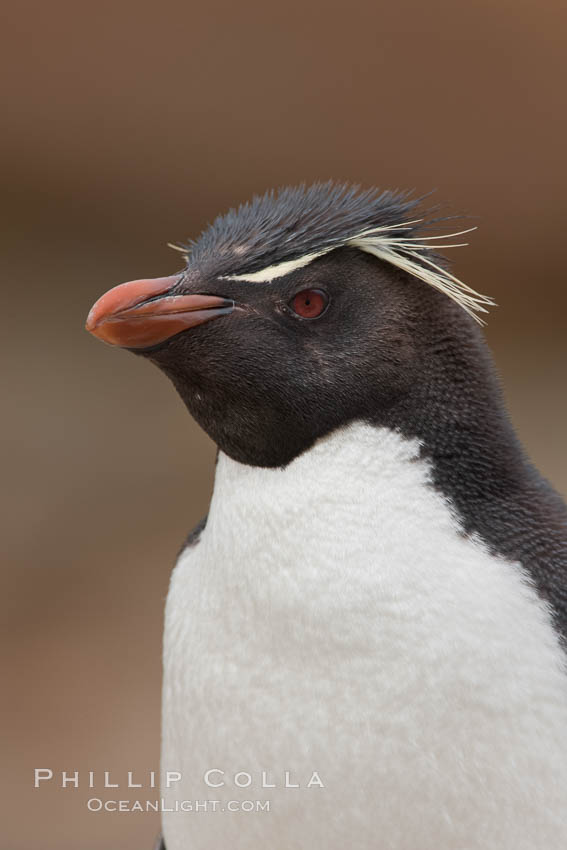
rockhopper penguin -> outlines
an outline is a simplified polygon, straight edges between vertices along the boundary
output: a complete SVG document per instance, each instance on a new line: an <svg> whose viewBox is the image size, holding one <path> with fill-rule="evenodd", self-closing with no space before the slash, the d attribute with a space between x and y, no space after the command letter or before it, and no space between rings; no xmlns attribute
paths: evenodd
<svg viewBox="0 0 567 850"><path fill-rule="evenodd" d="M557 850L567 847L567 680L564 649L567 632L567 516L564 504L528 461L508 419L490 356L475 317L491 302L454 277L435 250L456 244L433 234L410 196L327 183L270 193L220 217L186 250L187 268L172 277L128 282L105 293L89 314L87 328L99 338L148 358L169 376L193 416L219 448L209 516L190 537L173 572L165 616L162 771L178 772L181 780L164 784L163 834L166 850Z"/></svg>

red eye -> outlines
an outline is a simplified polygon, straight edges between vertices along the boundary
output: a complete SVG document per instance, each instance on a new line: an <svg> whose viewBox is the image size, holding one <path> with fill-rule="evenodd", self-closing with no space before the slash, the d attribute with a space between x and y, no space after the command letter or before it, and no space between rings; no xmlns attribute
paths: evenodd
<svg viewBox="0 0 567 850"><path fill-rule="evenodd" d="M325 310L329 301L327 293L319 289L307 289L296 294L293 298L290 305L294 312L299 316L303 318L310 319L318 318Z"/></svg>

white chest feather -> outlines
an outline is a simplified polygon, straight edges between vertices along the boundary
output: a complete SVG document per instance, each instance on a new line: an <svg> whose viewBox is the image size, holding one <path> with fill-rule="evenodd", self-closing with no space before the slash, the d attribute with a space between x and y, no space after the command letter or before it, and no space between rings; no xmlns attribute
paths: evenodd
<svg viewBox="0 0 567 850"><path fill-rule="evenodd" d="M385 430L356 423L324 439L282 471L246 467L220 455L208 523L198 545L184 552L174 572L168 597L165 626L162 771L179 771L183 779L162 792L172 809L176 801L220 800L214 810L165 814L164 829L167 850L254 850L265 847L283 850L545 850L567 846L567 684L561 652L547 612L518 565L490 556L481 542L463 536L447 502L429 484L429 466L418 458L418 444ZM269 801L270 811L227 811L255 800Z"/></svg>

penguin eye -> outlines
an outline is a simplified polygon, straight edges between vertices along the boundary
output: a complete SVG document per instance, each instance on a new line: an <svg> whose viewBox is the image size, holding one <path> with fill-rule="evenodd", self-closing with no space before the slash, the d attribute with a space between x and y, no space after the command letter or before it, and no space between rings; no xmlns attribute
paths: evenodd
<svg viewBox="0 0 567 850"><path fill-rule="evenodd" d="M318 289L306 289L296 294L292 299L290 303L290 307L297 316L307 319L315 319L322 315L325 311L329 302L329 297L325 291Z"/></svg>

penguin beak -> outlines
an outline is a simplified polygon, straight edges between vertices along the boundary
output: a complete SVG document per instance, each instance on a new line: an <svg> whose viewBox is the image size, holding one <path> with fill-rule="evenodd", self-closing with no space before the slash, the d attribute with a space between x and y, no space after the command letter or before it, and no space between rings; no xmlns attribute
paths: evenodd
<svg viewBox="0 0 567 850"><path fill-rule="evenodd" d="M135 280L114 287L97 300L88 315L85 327L93 335L110 344L133 349L142 349L156 345L183 331L229 313L234 309L234 301L218 296L197 294L185 295L167 295L179 280L179 275L162 278Z"/></svg>

